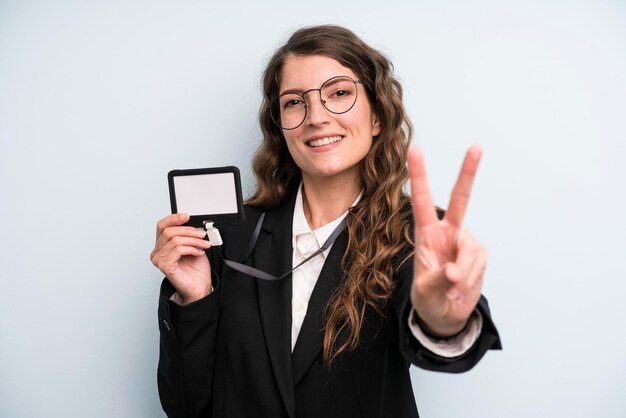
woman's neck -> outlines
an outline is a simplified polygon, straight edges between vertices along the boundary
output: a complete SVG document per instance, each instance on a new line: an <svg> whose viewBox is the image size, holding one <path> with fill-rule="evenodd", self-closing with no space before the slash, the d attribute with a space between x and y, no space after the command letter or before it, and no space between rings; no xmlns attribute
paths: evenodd
<svg viewBox="0 0 626 418"><path fill-rule="evenodd" d="M303 203L304 213L310 228L314 230L329 223L338 218L349 209L358 196L361 191L361 185L359 179L355 177L339 178L311 178L303 175Z"/></svg>

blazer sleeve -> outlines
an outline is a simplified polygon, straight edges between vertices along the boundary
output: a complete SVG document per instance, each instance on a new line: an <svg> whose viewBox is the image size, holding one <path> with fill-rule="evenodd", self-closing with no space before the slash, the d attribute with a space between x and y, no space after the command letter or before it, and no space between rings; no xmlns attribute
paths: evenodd
<svg viewBox="0 0 626 418"><path fill-rule="evenodd" d="M413 275L413 260L410 258L401 265L397 275L397 282L398 288L393 303L398 322L400 350L409 362L423 369L442 372L459 373L469 370L480 360L489 349L502 349L498 332L492 320L487 300L482 294L476 307L483 316L483 324L480 336L471 348L460 356L448 358L437 355L426 348L414 337L408 325L408 321L412 308L410 300L410 293Z"/></svg>
<svg viewBox="0 0 626 418"><path fill-rule="evenodd" d="M206 251L211 265L213 292L204 298L182 307L170 299L176 290L166 277L161 286L158 309L158 318L160 334L160 349L157 378L160 399L163 409L170 418L189 418L210 415L214 385L213 379L220 312L223 270L223 256L237 260L245 248L262 210L246 206L245 224L220 229L224 241L223 245Z"/></svg>
<svg viewBox="0 0 626 418"><path fill-rule="evenodd" d="M158 313L160 336L160 350L157 377L159 395L163 409L170 418L184 418L203 416L209 411L211 403L212 383L216 339L219 315L220 288L216 275L213 275L214 291L206 297L188 305L181 306L169 299L176 290L166 278L162 283L159 300Z"/></svg>

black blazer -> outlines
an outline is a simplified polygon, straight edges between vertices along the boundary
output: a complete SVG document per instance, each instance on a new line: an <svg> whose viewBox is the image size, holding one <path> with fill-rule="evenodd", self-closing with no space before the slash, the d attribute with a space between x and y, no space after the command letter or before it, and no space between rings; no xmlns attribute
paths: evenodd
<svg viewBox="0 0 626 418"><path fill-rule="evenodd" d="M484 317L483 330L478 341L466 354L452 359L440 357L424 348L412 335L407 323L410 311L409 295L412 277L412 260L405 262L396 273L397 289L384 317L371 310L366 312L358 349L340 356L329 369L322 360L325 306L341 280L340 262L347 245L347 231L338 237L331 249L310 299L306 316L293 352L291 352L291 275L279 281L258 280L225 266L215 252L222 251L229 260L240 260L261 212L258 208L246 207L246 222L242 226L220 229L224 243L222 248L209 251L215 291L207 297L182 308L169 299L175 290L166 278L162 284L159 304L160 354L158 369L158 384L161 403L169 417L269 417L274 418L418 417L409 372L410 363L426 369L454 373L466 371L475 365L488 349L500 349L499 336L490 318L486 299L481 297L478 307ZM278 277L292 268L292 219L295 195L286 202L267 213L255 248L246 263Z"/></svg>

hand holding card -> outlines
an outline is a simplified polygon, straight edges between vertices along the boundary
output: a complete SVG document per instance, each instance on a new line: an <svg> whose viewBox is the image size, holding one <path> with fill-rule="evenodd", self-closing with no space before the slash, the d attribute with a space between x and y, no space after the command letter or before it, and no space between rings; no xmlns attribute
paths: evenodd
<svg viewBox="0 0 626 418"><path fill-rule="evenodd" d="M173 170L168 173L168 179L172 214L160 220L157 226L156 243L150 257L153 264L161 270L176 289L183 304L191 303L210 294L212 288L211 277L211 266L204 252L215 245L221 245L222 241L216 226L237 224L244 221L243 204L239 171L235 166L215 168L180 170ZM208 235L208 240L203 238Z"/></svg>

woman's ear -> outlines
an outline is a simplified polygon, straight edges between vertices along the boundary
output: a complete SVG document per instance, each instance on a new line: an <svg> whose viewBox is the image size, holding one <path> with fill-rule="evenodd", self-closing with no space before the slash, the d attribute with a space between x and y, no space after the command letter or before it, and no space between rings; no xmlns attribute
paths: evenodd
<svg viewBox="0 0 626 418"><path fill-rule="evenodd" d="M376 113L372 112L372 137L376 137L380 135L381 131L381 128L379 119Z"/></svg>

